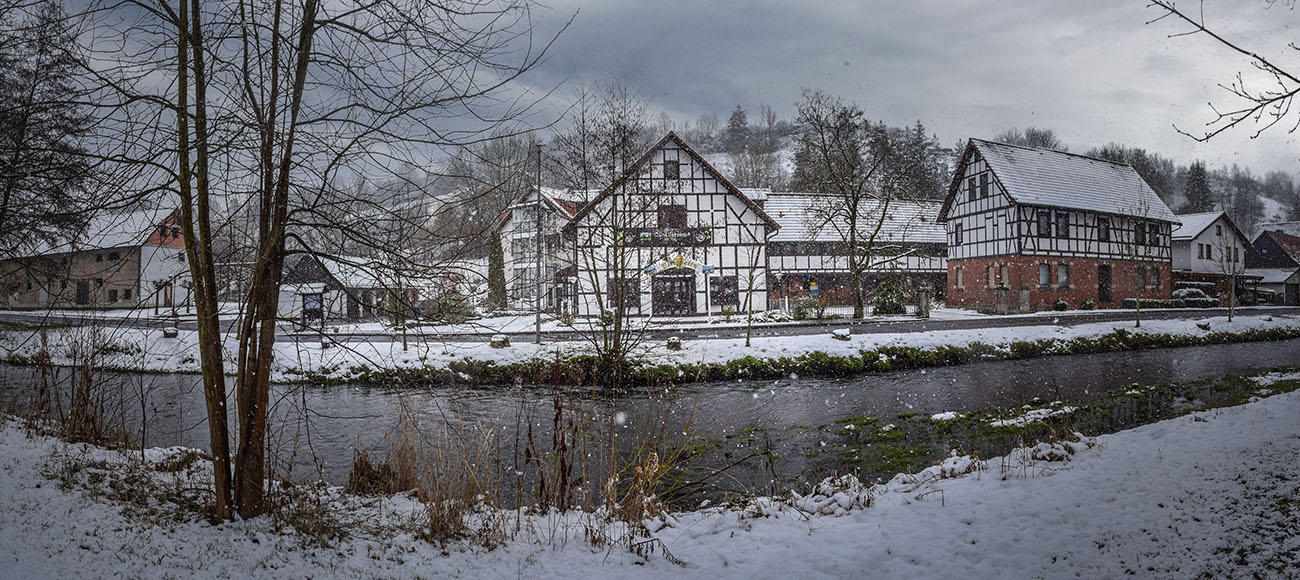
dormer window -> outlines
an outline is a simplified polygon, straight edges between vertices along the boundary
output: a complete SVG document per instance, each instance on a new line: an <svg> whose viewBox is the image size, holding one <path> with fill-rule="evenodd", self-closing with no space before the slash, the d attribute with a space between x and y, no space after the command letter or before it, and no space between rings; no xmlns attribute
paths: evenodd
<svg viewBox="0 0 1300 580"><path fill-rule="evenodd" d="M674 160L665 161L663 172L665 179L680 179L680 165L678 161Z"/></svg>

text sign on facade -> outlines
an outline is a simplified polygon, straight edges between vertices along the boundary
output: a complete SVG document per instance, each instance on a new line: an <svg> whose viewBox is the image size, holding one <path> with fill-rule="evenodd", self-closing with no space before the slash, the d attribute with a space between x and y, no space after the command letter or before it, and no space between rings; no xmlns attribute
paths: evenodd
<svg viewBox="0 0 1300 580"><path fill-rule="evenodd" d="M646 228L631 228L617 233L617 241L623 245L636 247L659 246L676 247L707 246L712 242L711 228L692 228L670 229Z"/></svg>

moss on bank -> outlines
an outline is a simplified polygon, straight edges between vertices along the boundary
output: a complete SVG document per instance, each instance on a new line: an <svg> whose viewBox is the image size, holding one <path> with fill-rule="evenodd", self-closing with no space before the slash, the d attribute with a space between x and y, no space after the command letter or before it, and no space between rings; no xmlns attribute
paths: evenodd
<svg viewBox="0 0 1300 580"><path fill-rule="evenodd" d="M1101 336L1014 342L997 345L976 342L963 346L912 347L890 346L860 351L856 356L835 356L818 351L793 357L761 358L749 356L724 362L650 365L642 361L631 361L621 375L620 386L641 386L746 380L770 380L791 377L849 377L863 374L960 365L983 361L1016 360L1046 356L1102 353L1293 339L1300 338L1300 326L1231 332L1214 332L1201 335L1182 335L1162 333L1135 333L1120 328ZM286 372L292 382L409 385L464 385L543 384L576 386L611 384L599 360L595 356L580 355L566 358L529 360L506 364L468 359L450 362L444 367L375 368L362 365L343 369L334 367L312 372Z"/></svg>
<svg viewBox="0 0 1300 580"><path fill-rule="evenodd" d="M842 428L860 423L860 417L846 417L823 427L817 441L804 441L805 477L814 481L829 474L854 473L866 479L887 479L898 473L915 473L945 459L953 449L986 457L1006 456L1014 447L1050 439L1077 430L1092 436L1111 433L1192 413L1244 404L1267 396L1300 390L1300 378L1259 380L1273 373L1284 375L1300 372L1300 367L1279 367L1267 372L1195 381L1145 385L1135 384L1064 401L1033 401L1026 405L988 408L939 419L913 413L901 413L889 430Z"/></svg>

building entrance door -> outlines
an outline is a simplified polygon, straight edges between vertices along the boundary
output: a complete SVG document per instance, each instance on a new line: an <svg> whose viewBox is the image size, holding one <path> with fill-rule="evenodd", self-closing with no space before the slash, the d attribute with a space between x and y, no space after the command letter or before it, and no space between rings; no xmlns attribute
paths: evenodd
<svg viewBox="0 0 1300 580"><path fill-rule="evenodd" d="M1106 265L1098 266L1098 301L1101 303L1109 303L1112 301L1111 288L1111 267Z"/></svg>
<svg viewBox="0 0 1300 580"><path fill-rule="evenodd" d="M652 281L652 312L656 315L688 315L696 313L695 294L695 275L694 271L687 269L666 270L663 274L655 276Z"/></svg>

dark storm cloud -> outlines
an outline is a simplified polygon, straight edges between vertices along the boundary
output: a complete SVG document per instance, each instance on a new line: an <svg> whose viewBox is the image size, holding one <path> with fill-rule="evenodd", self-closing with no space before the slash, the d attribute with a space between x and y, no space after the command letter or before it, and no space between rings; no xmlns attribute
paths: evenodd
<svg viewBox="0 0 1300 580"><path fill-rule="evenodd" d="M1292 169L1297 156L1294 139L1280 126L1259 139L1248 139L1254 131L1243 128L1203 146L1175 133L1173 125L1194 132L1213 117L1207 103L1232 104L1217 85L1249 65L1202 38L1167 38L1178 30L1169 22L1146 24L1158 14L1142 0L1105 0L1085 2L680 2L557 2L549 4L548 23L578 12L577 18L531 83L540 87L579 79L597 83L623 77L679 123L710 111L724 117L738 103L753 112L763 102L789 117L803 87L819 88L858 103L873 117L898 125L921 119L947 144L968 137L986 137L1004 128L1036 125L1056 129L1074 151L1115 141L1160 151L1181 161L1204 157L1214 164L1240 162L1259 169ZM1276 54L1292 39L1297 13L1279 5L1267 8L1263 2L1210 2L1206 6L1207 20L1248 45Z"/></svg>

